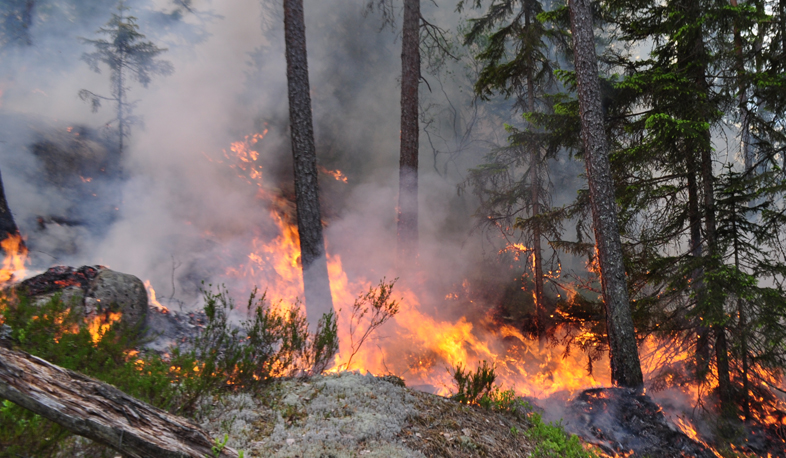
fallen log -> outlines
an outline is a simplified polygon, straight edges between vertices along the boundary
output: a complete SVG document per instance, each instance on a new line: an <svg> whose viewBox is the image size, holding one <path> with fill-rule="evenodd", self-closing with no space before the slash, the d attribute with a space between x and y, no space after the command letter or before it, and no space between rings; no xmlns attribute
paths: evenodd
<svg viewBox="0 0 786 458"><path fill-rule="evenodd" d="M0 398L7 399L62 426L72 432L112 448L127 457L140 458L199 458L215 456L212 448L214 444L204 431L184 419L140 401L112 386L78 373L68 370L26 353L10 350L0 345ZM237 452L226 446L219 456L223 458L237 458Z"/></svg>

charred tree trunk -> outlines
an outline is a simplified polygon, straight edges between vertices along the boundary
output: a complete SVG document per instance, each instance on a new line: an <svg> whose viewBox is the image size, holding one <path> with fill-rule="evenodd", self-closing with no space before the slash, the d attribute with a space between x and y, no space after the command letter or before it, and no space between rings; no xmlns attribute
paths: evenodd
<svg viewBox="0 0 786 458"><path fill-rule="evenodd" d="M0 345L0 396L60 425L72 432L108 446L127 457L138 458L160 457L197 458L214 455L212 451L213 442L202 430L181 418L142 402L109 385L75 372L70 371L28 354L7 349ZM220 456L228 458L238 456L237 452L226 446Z"/></svg>
<svg viewBox="0 0 786 458"><path fill-rule="evenodd" d="M541 230L536 218L532 233L533 241L533 254L534 300L536 309L537 323L536 327L539 339L543 339L545 335L545 318L546 314L544 300L544 284L542 264ZM540 213L540 156L538 146L533 142L531 146L530 159L532 217L537 218ZM527 70L527 108L530 113L535 112L535 87L531 54L529 52ZM530 4L525 5L525 26L528 31L531 25L531 17Z"/></svg>
<svg viewBox="0 0 786 458"><path fill-rule="evenodd" d="M315 330L319 319L325 314L333 311L321 219L315 145L314 139L307 57L303 0L284 0L284 17L291 137L294 162L294 173L297 213L305 300L310 327Z"/></svg>
<svg viewBox="0 0 786 458"><path fill-rule="evenodd" d="M419 39L420 21L420 0L404 0L404 16L402 40L401 117L399 202L397 224L397 243L398 261L402 269L416 261L418 250L418 156L419 151L418 94L420 75L420 43Z"/></svg>
<svg viewBox="0 0 786 458"><path fill-rule="evenodd" d="M605 306L610 357L612 383L619 386L636 388L644 385L628 294L626 275L623 260L614 189L608 156L608 150L601 99L595 48L592 15L589 0L570 0L569 5L574 51L582 134L594 229L601 276L602 293Z"/></svg>
<svg viewBox="0 0 786 458"><path fill-rule="evenodd" d="M9 207L6 199L1 174L0 175L0 242L11 236L19 236L19 231ZM23 246L25 242L20 241L21 245Z"/></svg>

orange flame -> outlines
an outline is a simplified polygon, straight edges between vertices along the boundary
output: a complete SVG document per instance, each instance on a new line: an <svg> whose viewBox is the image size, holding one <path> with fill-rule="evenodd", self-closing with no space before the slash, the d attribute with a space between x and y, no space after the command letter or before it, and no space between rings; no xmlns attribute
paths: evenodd
<svg viewBox="0 0 786 458"><path fill-rule="evenodd" d="M332 177L336 180L344 183L348 183L348 178L339 170L330 170L322 166L319 166L319 171Z"/></svg>
<svg viewBox="0 0 786 458"><path fill-rule="evenodd" d="M0 242L0 246L5 253L5 257L0 268L0 287L16 278L22 278L26 275L25 263L27 259L28 250L24 244L22 237L18 234L9 234L8 238Z"/></svg>
<svg viewBox="0 0 786 458"><path fill-rule="evenodd" d="M150 306L155 308L164 314L169 313L169 309L165 306L164 306L158 301L156 297L156 293L151 284L149 280L145 280L144 284L148 293L149 302Z"/></svg>
<svg viewBox="0 0 786 458"><path fill-rule="evenodd" d="M85 319L86 323L94 344L98 343L113 324L122 318L122 313L118 312L109 312L105 314L97 314L91 317Z"/></svg>

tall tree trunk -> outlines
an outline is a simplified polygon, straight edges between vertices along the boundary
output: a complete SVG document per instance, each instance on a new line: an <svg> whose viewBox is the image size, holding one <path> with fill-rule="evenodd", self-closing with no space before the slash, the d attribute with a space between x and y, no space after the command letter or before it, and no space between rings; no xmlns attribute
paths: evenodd
<svg viewBox="0 0 786 458"><path fill-rule="evenodd" d="M738 333L740 340L740 349L742 364L742 372L741 376L743 385L742 402L744 417L746 422L750 419L749 378L749 369L747 335L747 321L742 297L738 296L737 301L738 327ZM739 273L741 267L739 255L740 252L738 228L736 222L736 214L733 223L732 228L734 236L733 243L735 267Z"/></svg>
<svg viewBox="0 0 786 458"><path fill-rule="evenodd" d="M305 300L309 324L313 331L323 314L333 311L320 211L317 169L308 72L303 0L284 0L284 15L288 89L292 148L294 161L294 173L297 213Z"/></svg>
<svg viewBox="0 0 786 458"><path fill-rule="evenodd" d="M418 95L420 72L419 28L420 24L420 0L404 0L404 16L402 40L401 117L399 204L398 208L397 237L398 262L402 268L416 260L418 240L418 154L419 150Z"/></svg>
<svg viewBox="0 0 786 458"><path fill-rule="evenodd" d="M701 218L699 203L698 174L698 166L692 150L684 151L686 161L688 188L688 215L690 230L690 246L692 262L698 263L702 255ZM695 357L696 363L696 379L703 382L709 373L710 355L710 329L701 320L696 332L697 336ZM691 287L698 301L702 302L702 282L703 268L695 267L691 275Z"/></svg>
<svg viewBox="0 0 786 458"><path fill-rule="evenodd" d="M22 15L22 24L24 36L24 40L26 45L32 45L32 41L30 33L30 30L32 26L33 16L33 12L35 4L35 0L26 0L24 9Z"/></svg>
<svg viewBox="0 0 786 458"><path fill-rule="evenodd" d="M532 233L533 241L533 254L534 300L536 309L537 323L536 327L539 339L542 340L545 335L545 322L544 285L542 263L541 230L536 218ZM531 146L530 159L532 215L535 219L540 213L540 160L539 147L533 142ZM535 93L532 57L528 52L527 77L527 109L532 114L535 110ZM531 21L531 6L528 2L524 7L526 31L530 31Z"/></svg>
<svg viewBox="0 0 786 458"><path fill-rule="evenodd" d="M755 160L750 143L750 123L748 105L747 89L743 81L744 71L743 43L739 26L735 19L734 27L735 61L738 83L738 97L742 128L741 137L741 149L745 162L745 172L751 173L755 164ZM745 422L750 419L749 378L749 371L746 326L746 318L743 298L737 297L738 330L742 363L742 382L743 386L742 403ZM740 248L736 222L736 218L733 223L735 267L739 273L741 266L739 256ZM738 6L737 0L730 0L730 4L734 7ZM727 392L722 394L731 394Z"/></svg>
<svg viewBox="0 0 786 458"><path fill-rule="evenodd" d="M10 236L18 236L19 234L18 228L8 205L5 195L4 187L1 174L0 175L0 241L7 239ZM20 241L20 247L24 247L24 242Z"/></svg>
<svg viewBox="0 0 786 458"><path fill-rule="evenodd" d="M644 385L628 294L626 276L623 260L613 183L610 168L603 113L600 96L600 88L594 41L593 23L589 0L569 0L569 6L574 48L576 74L584 150L597 251L601 275L601 284L606 313L609 342L612 384L626 387L639 387Z"/></svg>

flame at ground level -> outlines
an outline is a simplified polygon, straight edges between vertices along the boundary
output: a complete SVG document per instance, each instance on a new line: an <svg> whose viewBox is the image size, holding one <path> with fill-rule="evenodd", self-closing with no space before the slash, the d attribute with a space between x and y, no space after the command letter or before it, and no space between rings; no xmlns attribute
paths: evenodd
<svg viewBox="0 0 786 458"><path fill-rule="evenodd" d="M25 264L27 259L28 251L23 241L22 237L18 234L8 234L7 238L0 242L4 257L0 271L0 287L9 282L15 278L24 278L26 273Z"/></svg>

